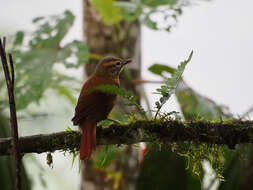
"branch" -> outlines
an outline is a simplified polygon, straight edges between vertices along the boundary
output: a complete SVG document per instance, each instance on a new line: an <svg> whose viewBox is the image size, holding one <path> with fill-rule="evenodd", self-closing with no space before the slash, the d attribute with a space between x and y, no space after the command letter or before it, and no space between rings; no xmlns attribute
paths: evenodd
<svg viewBox="0 0 253 190"><path fill-rule="evenodd" d="M14 155L15 175L15 189L17 190L21 190L21 159L19 146L18 137L18 127L17 123L16 110L14 94L14 83L15 79L14 72L14 66L12 56L11 54L8 54L10 63L11 73L9 72L9 68L6 56L5 48L6 38L3 38L3 42L2 44L2 40L0 37L0 54L4 72L6 81L6 85L8 90L9 101L10 109L10 118L11 132L13 139L13 144L14 146L12 148Z"/></svg>
<svg viewBox="0 0 253 190"><path fill-rule="evenodd" d="M229 148L234 149L236 144L245 143L253 143L253 121L232 120L220 122L197 121L195 122L183 122L175 120L166 121L156 120L141 120L126 125L112 124L107 128L97 127L97 145L114 144L131 144L141 142L156 142L158 141L167 143L176 142L183 142L187 141L197 143L205 143L223 145L228 145ZM81 134L76 131L66 131L57 133L20 137L20 147L22 153L36 153L51 152L57 150L71 150L75 149L78 150L80 145L80 140ZM0 141L0 155L6 155L11 154L12 147L11 138L2 138Z"/></svg>

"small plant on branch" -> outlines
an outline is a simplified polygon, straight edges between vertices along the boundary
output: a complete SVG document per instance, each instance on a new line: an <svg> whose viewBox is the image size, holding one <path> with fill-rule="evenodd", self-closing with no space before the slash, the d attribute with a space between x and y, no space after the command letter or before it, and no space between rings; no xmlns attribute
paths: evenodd
<svg viewBox="0 0 253 190"><path fill-rule="evenodd" d="M162 95L162 96L159 101L156 101L155 103L157 111L156 110L155 119L156 119L163 105L168 101L172 94L174 94L178 83L179 82L184 71L185 67L190 61L192 57L193 53L193 51L192 51L189 56L188 59L180 63L180 64L177 69L173 71L171 78L169 78L165 81L165 85L163 85L159 88L155 90L158 91L155 93Z"/></svg>

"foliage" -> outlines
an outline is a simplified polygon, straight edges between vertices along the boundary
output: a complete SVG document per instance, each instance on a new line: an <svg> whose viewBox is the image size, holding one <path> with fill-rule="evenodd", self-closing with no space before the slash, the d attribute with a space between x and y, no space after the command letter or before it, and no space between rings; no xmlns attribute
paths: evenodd
<svg viewBox="0 0 253 190"><path fill-rule="evenodd" d="M181 77L186 65L190 62L193 53L192 51L187 60L183 61L178 67L177 69L172 68L166 65L158 64L152 65L149 69L151 72L164 78L165 84L158 88L157 92L162 95L162 97L159 102L156 102L157 113L174 92L175 92L181 107L183 114L186 119L201 119L202 117L209 120L218 119L222 117L227 118L231 117L231 114L227 113L224 107L219 106L213 101L207 98L200 95L192 89L188 87ZM195 174L201 177L203 176L202 163L203 160L208 159L215 170L219 178L223 180L222 174L224 167L225 162L224 147L221 146L204 144L197 145L189 142L190 143L174 143L170 145L171 150L186 158L187 162L187 168L192 170L191 171ZM119 95L131 101L135 100L136 98L123 90L119 89L115 86L106 86L99 86L92 89L93 90L98 90L106 93L110 93ZM163 72L167 72L171 74L171 78L166 78ZM106 167L114 158L107 158ZM104 162L100 158L100 165Z"/></svg>
<svg viewBox="0 0 253 190"><path fill-rule="evenodd" d="M92 3L93 6L96 7L102 18L105 24L109 25L118 24L120 21L125 20L132 22L138 20L149 28L157 30L163 30L170 31L172 26L174 26L178 19L178 18L182 13L182 7L188 4L188 1L176 0L138 0L122 1L120 2L112 0L93 0Z"/></svg>
<svg viewBox="0 0 253 190"><path fill-rule="evenodd" d="M155 90L159 93L158 94L162 95L162 96L159 101L155 102L157 111L156 112L155 118L156 118L159 112L162 107L169 99L173 93L174 93L178 83L181 78L182 75L186 65L189 63L192 57L193 53L193 51L192 51L189 56L188 59L180 63L180 64L177 69L173 71L171 78L167 78L165 82L165 85L163 85L159 88Z"/></svg>
<svg viewBox="0 0 253 190"><path fill-rule="evenodd" d="M139 190L143 189L147 190L160 189L158 190L175 189L179 190L192 189L200 189L200 185L198 179L194 179L190 174L190 172L185 170L186 166L183 158L169 150L168 145L164 144L149 143L147 149L148 147L148 151L146 154L145 158L142 163L141 166L140 174L137 181L137 189ZM189 188L190 185L193 188Z"/></svg>
<svg viewBox="0 0 253 190"><path fill-rule="evenodd" d="M223 118L225 119L233 117L224 106L217 105L214 101L201 95L187 85L182 78L181 78L175 91L176 96L185 120L198 120L202 119L207 120L215 120ZM203 176L202 163L203 159L207 159L215 170L219 178L222 180L223 178L222 174L223 172L227 157L226 158L225 152L230 151L224 146L202 144L197 145L190 142L186 143L175 143L171 144L171 149L180 155L186 158L188 167L192 172L201 177ZM162 64L156 64L148 68L151 72L164 78L166 72L172 74L175 72L175 69L166 65Z"/></svg>
<svg viewBox="0 0 253 190"><path fill-rule="evenodd" d="M206 120L213 120L230 118L233 116L222 106L218 105L212 100L199 94L195 90L191 89L182 79L176 91L176 96L180 105L183 114L185 119L189 120L195 119L202 118ZM224 146L213 145L203 144L197 145L190 143L184 144L185 148L182 155L186 157L188 161L190 167L194 173L201 176L203 175L202 166L201 164L204 159L207 159L216 172L218 178L223 181L223 173L225 164L227 159L225 153L226 151L230 151ZM183 150L179 148L178 150Z"/></svg>
<svg viewBox="0 0 253 190"><path fill-rule="evenodd" d="M70 92L73 88L72 85L68 85L68 83L75 80L74 78L70 77L55 68L62 66L66 68L77 68L82 64L88 61L89 52L87 46L82 42L75 40L63 46L60 44L74 22L74 15L69 11L65 11L63 15L55 15L48 18L40 17L34 19L33 23L37 25L37 29L30 35L28 35L24 32L20 31L15 35L11 49L14 58L16 79L15 88L15 93L17 105L17 111L26 108L30 103L37 102L41 99L45 91L50 88L55 90L59 93L67 98L74 103L74 99ZM0 94L0 102L6 101L6 97L4 94ZM4 79L0 77L0 88L6 88L3 84ZM0 91L4 93L4 90Z"/></svg>
<svg viewBox="0 0 253 190"><path fill-rule="evenodd" d="M176 89L175 90L176 96L180 104L181 110L183 114L186 119L203 118L206 120L222 119L227 119L232 117L232 115L229 111L227 107L220 105L217 104L212 100L211 99L201 95L193 89L188 86L185 82L185 81L181 79L178 83L178 85ZM167 65L163 64L153 64L149 69L152 73L160 76L164 78L165 80L166 73L173 74L175 71L175 69Z"/></svg>
<svg viewBox="0 0 253 190"><path fill-rule="evenodd" d="M120 156L123 160L124 158L124 154L122 154L123 150L126 147L124 146L118 146L110 145L106 145L96 154L93 160L94 164L99 168L107 168L113 160L114 160Z"/></svg>
<svg viewBox="0 0 253 190"><path fill-rule="evenodd" d="M67 84L75 79L64 74L55 69L58 66L64 66L64 68L73 69L88 61L89 55L88 47L82 42L76 40L63 46L62 41L75 20L72 12L66 11L63 15L57 16L52 16L48 18L42 17L35 18L33 21L38 27L30 37L27 33L20 31L16 33L11 50L14 56L16 79L16 84L15 91L17 103L17 109L23 109L33 102L39 102L45 91L50 88L67 97L72 103L76 102L71 93L72 87ZM178 17L182 14L182 7L187 5L187 1L179 0L133 0L120 2L113 0L93 0L92 5L97 8L105 24L110 25L116 25L125 20L132 22L138 20L143 24L152 29L170 31L177 21ZM186 120L200 119L211 120L215 120L233 117L223 106L218 105L212 100L201 95L187 85L181 77L187 63L191 60L192 52L190 56L175 69L166 65L158 64L152 65L149 69L151 72L162 77L166 84L157 89L157 93L163 96L156 103L156 117L162 107L167 101L173 93L175 93L183 115ZM197 144L189 143L174 143L170 145L170 149L187 160L187 168L197 175L203 177L202 160L207 159L215 170L219 178L223 180L222 173L225 166L227 175L235 183L222 186L222 189L230 189L234 184L238 186L238 181L235 181L241 171L240 164L236 155L223 146L203 144ZM105 147L98 153L94 159L95 166L103 169L109 166L112 160L120 157L123 159L121 152L123 147L110 146ZM121 96L130 102L128 105L136 107L141 115L146 119L146 114L143 108L136 102L137 98L131 94L115 86L103 85L92 89ZM3 75L0 75L0 106L6 106L6 100L3 95L5 87ZM171 78L167 78L163 72L171 73ZM161 154L167 154L163 147ZM115 174L115 178L119 179L119 175ZM75 149L74 158L77 155ZM145 165L146 169L151 165ZM157 152L157 148L152 150ZM160 159L158 156L155 160Z"/></svg>
<svg viewBox="0 0 253 190"><path fill-rule="evenodd" d="M226 163L225 162L224 172L225 182L222 183L219 188L221 190L227 190L236 189L240 189L240 184L243 177L242 173L242 165L240 160L239 159L239 155L237 152L233 151L225 151Z"/></svg>
<svg viewBox="0 0 253 190"><path fill-rule="evenodd" d="M89 55L89 50L85 43L80 41L75 40L64 45L61 43L74 22L74 16L70 11L66 11L60 15L55 15L48 17L39 17L34 19L33 22L36 27L34 31L30 33L22 31L17 32L9 44L9 40L6 48L10 50L13 55L15 67L15 95L17 110L23 110L32 103L38 103L48 89L52 89L61 95L66 97L71 103L77 102L73 96L74 87L73 82L77 83L76 79L68 76L63 72L67 69L74 69L79 67L83 64L88 61ZM13 189L9 187L4 188L6 184L14 184L13 167L13 158L5 157L7 158L1 158L0 162L2 162L0 169L2 174L9 176L7 180L3 180L2 188L6 189ZM1 110L7 107L6 90L4 75L0 74L0 108ZM24 189L30 189L30 183L23 169L23 177ZM45 183L40 175L41 182L44 186ZM2 68L0 65L0 73L3 73Z"/></svg>
<svg viewBox="0 0 253 190"><path fill-rule="evenodd" d="M160 64L153 64L152 66L147 69L154 74L161 76L164 78L166 77L164 75L163 77L163 72L167 72L172 74L173 72L174 74L175 69L166 65Z"/></svg>
<svg viewBox="0 0 253 190"><path fill-rule="evenodd" d="M97 8L101 16L102 17L105 24L110 25L115 24L121 21L122 19L122 15L120 13L121 11L119 7L117 7L114 5L115 1L113 0L105 0L107 1L101 0L93 0L92 3L93 6Z"/></svg>
<svg viewBox="0 0 253 190"><path fill-rule="evenodd" d="M61 44L63 39L74 22L74 17L72 13L66 10L63 15L55 15L48 18L42 17L34 18L33 23L37 25L36 30L29 34L27 32L19 31L15 34L11 42L6 44L6 48L10 50L13 55L15 66L15 91L16 105L18 110L25 109L30 104L34 102L38 103L46 90L50 88L55 90L60 94L66 97L71 101L74 102L73 97L70 92L71 86L67 87L67 83L76 79L69 77L55 69L58 65L62 65L66 68L76 68L88 61L89 52L87 46L82 42L78 41L74 41L63 46ZM8 178L1 180L1 187L4 189L13 189L14 187L7 186L14 184L14 178L13 157L0 158L1 165L0 173ZM1 110L7 107L6 90L4 75L0 74L0 108ZM30 181L29 181L24 168L22 169L23 189L30 189ZM2 122L0 133L1 136L8 137L6 127ZM0 65L0 73L3 73L2 68ZM40 176L43 185L44 184L42 176Z"/></svg>

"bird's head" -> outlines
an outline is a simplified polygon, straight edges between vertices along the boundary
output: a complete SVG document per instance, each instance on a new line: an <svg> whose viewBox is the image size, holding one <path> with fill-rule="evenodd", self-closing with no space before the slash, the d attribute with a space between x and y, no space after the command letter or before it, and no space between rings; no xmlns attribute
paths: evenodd
<svg viewBox="0 0 253 190"><path fill-rule="evenodd" d="M124 66L133 61L130 59L123 59L111 57L107 57L100 61L96 68L95 73L98 75L102 76L115 78L118 77Z"/></svg>

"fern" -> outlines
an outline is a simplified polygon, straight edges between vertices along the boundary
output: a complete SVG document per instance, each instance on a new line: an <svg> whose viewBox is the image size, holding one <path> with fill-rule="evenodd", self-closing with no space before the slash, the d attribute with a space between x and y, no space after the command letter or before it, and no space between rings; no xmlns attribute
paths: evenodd
<svg viewBox="0 0 253 190"><path fill-rule="evenodd" d="M155 92L162 95L162 96L159 101L156 101L155 103L157 111L156 110L155 118L156 118L162 107L169 99L174 92L175 94L175 90L179 81L180 80L185 68L185 67L190 61L192 57L193 53L193 51L192 50L188 58L188 59L180 63L180 64L177 69L173 72L172 76L166 80L165 85L163 85L159 88L155 90L158 92Z"/></svg>

